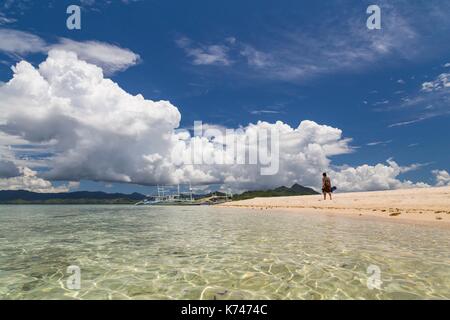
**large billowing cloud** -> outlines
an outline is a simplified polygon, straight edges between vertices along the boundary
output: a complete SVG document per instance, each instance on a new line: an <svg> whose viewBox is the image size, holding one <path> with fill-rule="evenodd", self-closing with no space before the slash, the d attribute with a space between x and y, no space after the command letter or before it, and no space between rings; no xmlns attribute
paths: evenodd
<svg viewBox="0 0 450 320"><path fill-rule="evenodd" d="M82 179L143 184L173 184L180 183L207 184L218 183L237 190L287 185L297 182L308 186L319 187L322 171L330 171L340 190L370 190L420 186L408 181L399 181L399 175L414 167L401 167L390 159L386 165L334 168L331 163L331 156L352 152L349 139L344 138L342 130L310 121L302 121L296 129L281 122L272 123L260 122L241 128L229 135L236 141L252 141L262 133L274 131L279 135L279 160L276 164L277 175L261 175L262 164L248 165L236 164L232 161L217 165L217 159L233 160L230 144L217 134L207 137L192 136L188 131L177 131L181 117L177 108L167 101L150 101L139 95L132 95L120 88L118 84L104 77L102 69L81 59L73 52L55 49L50 51L47 59L36 68L24 60L13 67L14 75L10 81L0 86L0 131L9 136L26 142L31 145L47 146L48 156L42 159L42 166L46 168L39 178L35 171L21 171L22 185L26 186L27 181L39 179L78 181ZM192 147L202 145L203 164L188 164L192 157ZM2 180L3 186L14 184L14 178ZM49 190L51 186L45 185L34 190Z"/></svg>
<svg viewBox="0 0 450 320"><path fill-rule="evenodd" d="M203 159L203 164L193 167L198 170L194 173L184 171L190 166L182 167L177 172L186 179L195 179L195 174L202 172L202 182L217 183L222 183L236 190L271 187L298 182L308 185L317 185L322 171L330 166L330 156L347 153L352 151L349 145L350 139L343 139L341 130L309 121L302 121L296 129L279 121L273 124L261 121L227 134L226 138L218 134L208 138L209 134L201 138L188 135L184 138L179 138L176 146L172 151L174 160L185 158L185 163L196 159L192 157L192 150L197 152L202 151ZM246 163L250 163L250 153L258 147L258 154L268 155L267 162L260 161L256 164L239 164L235 157L245 154L246 158ZM275 139L274 132L279 138L279 144L275 149L269 141L260 143L266 133ZM201 148L194 148L195 143L202 146ZM237 144L237 148L233 150L233 143ZM227 129L215 129L221 131ZM268 172L264 173L265 168Z"/></svg>
<svg viewBox="0 0 450 320"><path fill-rule="evenodd" d="M47 174L48 178L71 180L87 178L96 180L151 183L157 182L154 172L147 170L148 162L145 157L155 154L166 157L172 143L173 129L179 126L180 115L177 109L168 102L164 101L155 102L144 99L141 95L133 96L125 92L115 83L103 77L102 69L78 59L75 53L64 51L52 50L47 59L37 69L23 60L15 66L13 79L0 88L0 108L2 112L0 121L6 122L1 128L7 134L20 136L31 143L51 142L54 153L51 162L51 169Z"/></svg>

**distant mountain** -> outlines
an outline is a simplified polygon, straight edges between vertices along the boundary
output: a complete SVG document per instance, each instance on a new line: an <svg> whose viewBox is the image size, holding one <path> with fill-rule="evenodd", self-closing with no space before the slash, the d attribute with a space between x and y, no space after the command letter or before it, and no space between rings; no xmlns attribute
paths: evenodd
<svg viewBox="0 0 450 320"><path fill-rule="evenodd" d="M116 193L94 192L82 191L78 192L60 193L37 193L23 190L13 191L3 190L5 191L0 191L0 204L129 204L139 202L147 197L139 193L127 194Z"/></svg>
<svg viewBox="0 0 450 320"><path fill-rule="evenodd" d="M139 193L126 194L116 193L94 192L83 191L63 193L38 193L21 190L18 191L0 190L0 204L133 204L148 198L144 195ZM291 188L284 186L269 190L265 190L247 191L241 194L234 195L232 200L240 200L249 199L257 197L276 197L285 196L308 195L314 195L319 193L310 188L304 187L298 184L294 184ZM195 194L192 198L197 199L213 196L211 195L221 196L225 196L225 193L217 192L204 195Z"/></svg>
<svg viewBox="0 0 450 320"><path fill-rule="evenodd" d="M305 187L298 184L294 184L291 188L283 186L273 189L266 190L246 191L241 194L233 196L233 200L241 200L250 199L258 197L278 197L287 196L310 195L315 195L320 194L311 188Z"/></svg>

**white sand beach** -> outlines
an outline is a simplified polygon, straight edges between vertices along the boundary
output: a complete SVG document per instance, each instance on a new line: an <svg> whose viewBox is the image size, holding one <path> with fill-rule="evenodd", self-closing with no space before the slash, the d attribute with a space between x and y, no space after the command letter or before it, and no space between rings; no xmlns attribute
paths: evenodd
<svg viewBox="0 0 450 320"><path fill-rule="evenodd" d="M369 217L386 218L406 222L432 223L450 226L450 187L441 187L437 188L423 188L368 192L338 193L333 194L333 200L323 200L323 195L262 198L257 198L233 202L229 202L219 205L222 207L249 208L263 210L285 209L295 212L315 212L362 217Z"/></svg>

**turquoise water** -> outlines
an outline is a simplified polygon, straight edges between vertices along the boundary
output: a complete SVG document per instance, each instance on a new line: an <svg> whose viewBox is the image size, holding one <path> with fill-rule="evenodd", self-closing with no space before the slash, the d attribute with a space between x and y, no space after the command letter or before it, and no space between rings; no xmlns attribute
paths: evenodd
<svg viewBox="0 0 450 320"><path fill-rule="evenodd" d="M328 216L321 214L298 214L253 210L200 207L65 206L0 206L0 299L269 299L435 299L450 298L450 229ZM81 273L81 290L67 289L67 267L71 265L79 266ZM373 264L380 269L381 287L370 290L367 286L368 277L367 268Z"/></svg>

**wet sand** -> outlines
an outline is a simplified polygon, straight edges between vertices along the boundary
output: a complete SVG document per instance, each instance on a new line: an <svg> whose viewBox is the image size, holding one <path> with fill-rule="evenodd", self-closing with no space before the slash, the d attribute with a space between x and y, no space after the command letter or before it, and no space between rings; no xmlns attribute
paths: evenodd
<svg viewBox="0 0 450 320"><path fill-rule="evenodd" d="M261 198L230 202L219 205L221 207L246 208L261 210L277 210L281 209L296 212L314 212L350 216L359 217L382 218L394 221L411 222L429 224L438 224L450 227L450 187L441 187L437 188L429 188L394 190L369 192L337 193L333 194L333 200L323 200L323 195Z"/></svg>

